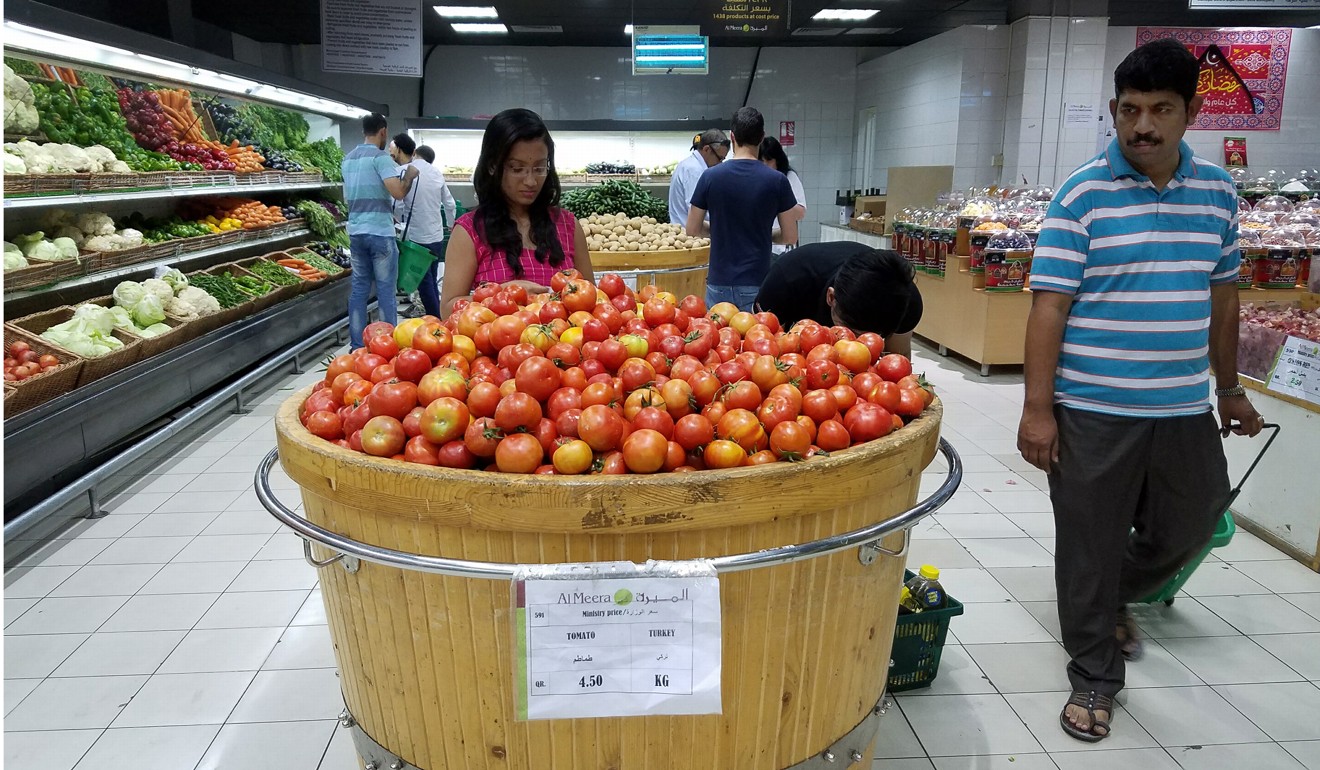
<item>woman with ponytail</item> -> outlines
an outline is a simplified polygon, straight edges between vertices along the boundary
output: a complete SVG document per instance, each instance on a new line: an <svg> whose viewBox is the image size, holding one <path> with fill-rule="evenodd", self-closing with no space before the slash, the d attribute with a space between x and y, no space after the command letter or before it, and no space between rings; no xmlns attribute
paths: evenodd
<svg viewBox="0 0 1320 770"><path fill-rule="evenodd" d="M532 293L548 291L551 276L558 271L576 267L588 281L594 281L584 234L573 213L559 207L560 185L554 166L554 142L539 115L526 109L510 109L496 115L486 127L474 180L479 206L458 219L447 249L441 308L447 317L456 301L469 297L475 286L488 281L520 285Z"/></svg>

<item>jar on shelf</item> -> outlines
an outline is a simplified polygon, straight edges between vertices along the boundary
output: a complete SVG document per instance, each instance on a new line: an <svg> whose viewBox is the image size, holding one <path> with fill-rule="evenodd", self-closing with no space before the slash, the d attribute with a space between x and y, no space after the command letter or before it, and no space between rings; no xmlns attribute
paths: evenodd
<svg viewBox="0 0 1320 770"><path fill-rule="evenodd" d="M1277 193L1277 185L1273 183L1270 179L1264 176L1259 176L1247 182L1242 191L1242 195L1254 204L1263 199Z"/></svg>
<svg viewBox="0 0 1320 770"><path fill-rule="evenodd" d="M1266 249L1262 243L1259 231L1247 229L1239 229L1238 244L1241 258L1239 267L1238 286L1240 290L1253 288L1255 279L1255 260L1265 257Z"/></svg>
<svg viewBox="0 0 1320 770"><path fill-rule="evenodd" d="M946 274L946 268L949 257L954 253L956 237L958 214L950 211L941 213L932 220L926 258L924 262L925 272L932 275L942 277Z"/></svg>
<svg viewBox="0 0 1320 770"><path fill-rule="evenodd" d="M1278 194L1265 197L1258 201L1254 207L1254 212L1267 212L1274 215L1275 221L1278 222L1282 216L1292 212L1294 208L1293 203L1283 196Z"/></svg>
<svg viewBox="0 0 1320 770"><path fill-rule="evenodd" d="M991 213L995 211L997 205L995 201L986 196L978 196L967 200L958 215L955 248L955 254L967 257L970 253L969 239L971 230L978 218Z"/></svg>
<svg viewBox="0 0 1320 770"><path fill-rule="evenodd" d="M1301 261L1307 253L1306 237L1299 229L1288 227L1280 227L1264 232L1261 236L1262 245L1267 249L1265 256L1255 261L1256 268L1255 283L1258 288L1267 289L1292 289L1297 286L1301 271Z"/></svg>
<svg viewBox="0 0 1320 770"><path fill-rule="evenodd" d="M990 292L1020 292L1027 286L1034 246L1028 234L1016 229L1008 229L994 234L988 241L984 252L985 266L985 291Z"/></svg>
<svg viewBox="0 0 1320 770"><path fill-rule="evenodd" d="M975 283L978 279L983 282L985 270L984 252L989 240L995 233L1010 229L1002 212L994 211L977 218L974 222L969 237L969 271L972 275Z"/></svg>
<svg viewBox="0 0 1320 770"><path fill-rule="evenodd" d="M1320 212L1320 197L1313 197L1313 198L1303 201L1296 206L1294 211L1303 211Z"/></svg>
<svg viewBox="0 0 1320 770"><path fill-rule="evenodd" d="M895 213L892 224L892 249L902 255L905 250L906 231L912 215L911 207L907 207Z"/></svg>
<svg viewBox="0 0 1320 770"><path fill-rule="evenodd" d="M1237 199L1239 216L1250 212L1254 209L1250 201L1243 197L1240 196Z"/></svg>
<svg viewBox="0 0 1320 770"><path fill-rule="evenodd" d="M1248 184L1250 180L1250 170L1246 167L1238 166L1227 169L1233 181L1236 190L1241 194Z"/></svg>
<svg viewBox="0 0 1320 770"><path fill-rule="evenodd" d="M1241 216L1239 220L1239 231L1248 230L1256 231L1258 233L1270 230L1277 226L1277 220L1276 216L1273 212L1265 211L1253 211Z"/></svg>
<svg viewBox="0 0 1320 770"><path fill-rule="evenodd" d="M1029 189L1027 193L1034 201L1044 204L1048 204L1053 198L1055 194L1054 188L1046 185L1041 185Z"/></svg>

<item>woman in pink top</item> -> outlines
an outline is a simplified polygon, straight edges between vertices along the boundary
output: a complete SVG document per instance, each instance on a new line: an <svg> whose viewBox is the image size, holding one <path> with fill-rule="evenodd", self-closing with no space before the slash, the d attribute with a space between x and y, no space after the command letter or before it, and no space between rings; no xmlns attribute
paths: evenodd
<svg viewBox="0 0 1320 770"><path fill-rule="evenodd" d="M554 168L554 143L544 123L536 113L523 109L509 109L495 116L487 126L473 183L480 206L458 219L447 248L441 307L447 317L456 301L470 296L475 286L486 281L520 284L532 292L547 292L551 276L557 271L576 267L588 281L594 281L584 234L573 213L558 207L561 186Z"/></svg>

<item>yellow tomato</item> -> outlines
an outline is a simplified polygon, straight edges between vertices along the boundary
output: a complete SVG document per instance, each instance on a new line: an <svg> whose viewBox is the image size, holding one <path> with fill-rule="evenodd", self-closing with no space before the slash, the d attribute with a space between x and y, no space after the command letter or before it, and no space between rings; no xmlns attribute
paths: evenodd
<svg viewBox="0 0 1320 770"><path fill-rule="evenodd" d="M560 337L560 342L569 344L580 349L583 344L583 330L579 327L571 327L563 332Z"/></svg>
<svg viewBox="0 0 1320 770"><path fill-rule="evenodd" d="M575 327L582 327L586 321L590 320L594 317L592 313L587 311L576 311L569 316L569 322Z"/></svg>
<svg viewBox="0 0 1320 770"><path fill-rule="evenodd" d="M470 362L474 360L477 356L477 350L474 342L469 336L458 334L452 336L453 351L457 352Z"/></svg>

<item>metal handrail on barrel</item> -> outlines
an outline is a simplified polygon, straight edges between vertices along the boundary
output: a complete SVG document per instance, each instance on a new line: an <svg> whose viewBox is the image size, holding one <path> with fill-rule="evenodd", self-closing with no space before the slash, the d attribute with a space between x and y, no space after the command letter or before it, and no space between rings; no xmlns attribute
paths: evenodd
<svg viewBox="0 0 1320 770"><path fill-rule="evenodd" d="M421 555L384 548L343 536L312 523L284 505L276 498L270 485L269 474L278 459L278 450L272 450L262 460L255 473L255 490L259 500L270 514L304 540L305 553L309 562L318 567L325 567L349 557L389 566L427 573L468 578L512 580L520 564L476 561ZM911 528L950 499L961 484L963 469L960 457L947 441L941 437L938 447L949 465L944 480L934 493L903 513L869 526L802 544L791 544L754 552L715 557L709 560L718 573L727 573L785 564L819 557L857 547L892 556L902 556L907 552ZM903 547L898 551L886 550L878 541L901 530L904 537ZM312 541L336 553L332 558L318 561L312 558L309 547Z"/></svg>

